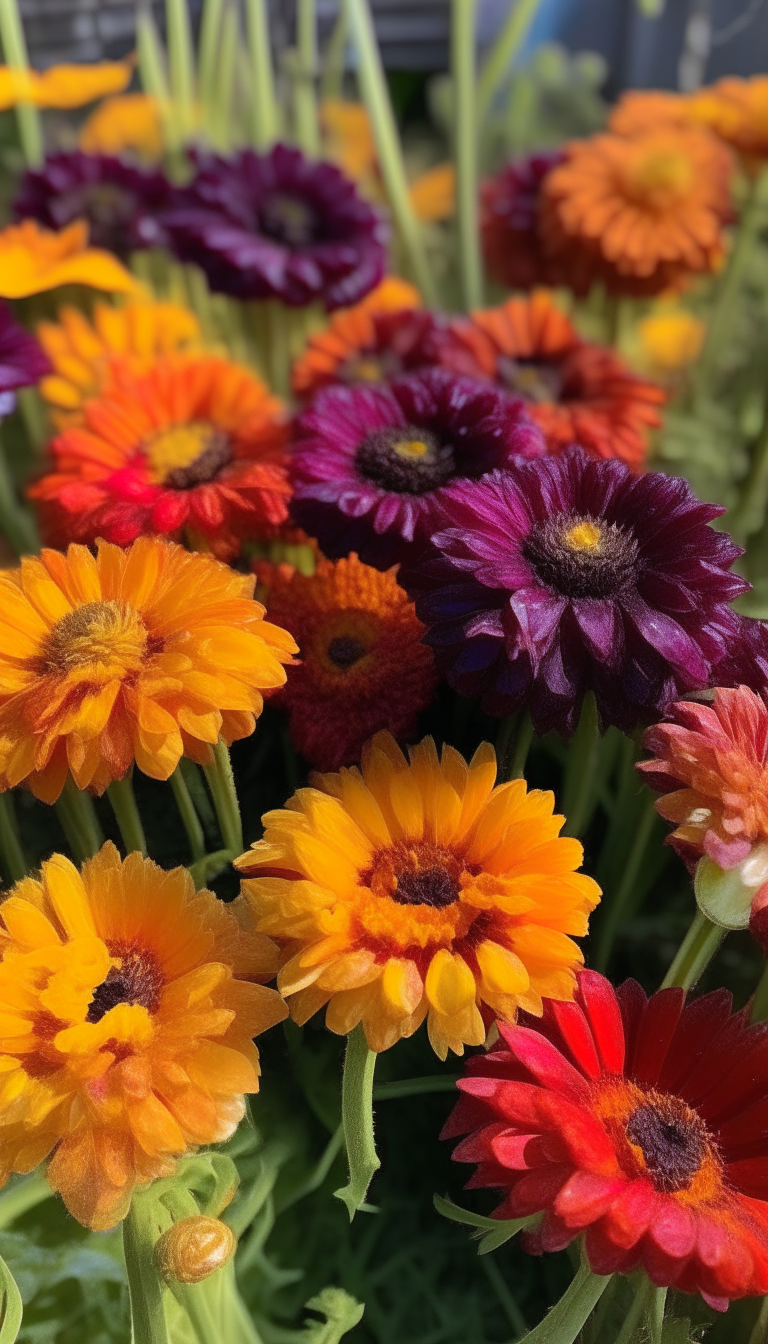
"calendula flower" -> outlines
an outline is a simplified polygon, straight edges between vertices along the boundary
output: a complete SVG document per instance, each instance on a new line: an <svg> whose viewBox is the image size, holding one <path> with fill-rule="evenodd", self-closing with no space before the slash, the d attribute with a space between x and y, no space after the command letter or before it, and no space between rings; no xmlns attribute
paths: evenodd
<svg viewBox="0 0 768 1344"><path fill-rule="evenodd" d="M0 792L24 783L46 803L58 798L69 771L78 787L100 794L113 779L123 778L133 763L153 778L168 779L183 754L205 764L218 737L228 742L250 735L263 706L261 691L281 685L296 645L288 633L263 620L264 608L253 600L254 577L238 574L208 555L194 554L163 540L142 538L126 551L102 541L95 557L83 546L70 546L65 554L50 550L0 574Z"/></svg>
<svg viewBox="0 0 768 1344"><path fill-rule="evenodd" d="M107 98L92 112L79 131L78 146L85 153L111 155L133 152L147 161L154 162L162 156L164 145L160 108L156 97L142 93L130 93Z"/></svg>
<svg viewBox="0 0 768 1344"><path fill-rule="evenodd" d="M302 660L290 669L286 684L271 700L289 713L291 740L311 765L328 771L359 761L364 743L378 731L387 728L397 739L414 736L417 714L429 705L438 683L432 650L420 641L424 629L403 589L397 583L394 570L381 572L361 563L355 554L332 563L321 558L311 578L285 566L275 570L265 600L269 619L295 636Z"/></svg>
<svg viewBox="0 0 768 1344"><path fill-rule="evenodd" d="M398 375L433 363L436 323L432 314L422 309L419 292L411 285L395 277L388 277L357 305L334 314L325 329L311 334L304 351L294 363L292 371L293 390L299 396L311 396L321 387L334 383L361 384L381 382Z"/></svg>
<svg viewBox="0 0 768 1344"><path fill-rule="evenodd" d="M451 218L455 212L456 194L456 171L453 162L438 163L420 174L410 183L409 196L412 209L417 218L423 223L437 223Z"/></svg>
<svg viewBox="0 0 768 1344"><path fill-rule="evenodd" d="M78 284L116 293L133 293L140 285L117 259L105 251L88 246L88 228L84 222L76 222L56 233L42 228L34 220L28 219L0 230L0 297L16 299L44 292L65 284Z"/></svg>
<svg viewBox="0 0 768 1344"><path fill-rule="evenodd" d="M54 423L59 429L82 420L83 403L98 396L108 384L114 362L137 375L146 374L167 356L194 349L201 343L200 324L194 312L179 304L151 299L130 299L120 307L97 301L89 318L81 309L68 306L59 310L57 323L42 321L37 328L37 336L53 367L52 373L41 381L39 391L47 402Z"/></svg>
<svg viewBox="0 0 768 1344"><path fill-rule="evenodd" d="M588 288L591 277L588 272L586 287L575 272L568 274L544 252L539 220L542 187L548 173L564 159L560 150L532 154L510 161L495 177L483 181L481 189L481 232L483 252L490 277L511 289L528 289L543 285L567 284L573 289L580 292Z"/></svg>
<svg viewBox="0 0 768 1344"><path fill-rule="evenodd" d="M173 250L180 259L201 266L212 289L242 299L278 298L290 306L304 306L317 299L329 310L354 304L380 282L384 271L386 231L380 215L360 197L353 183L331 164L307 160L299 150L280 144L262 156L247 148L227 159L211 154L193 153L197 174L189 186L178 191L176 202L165 218Z"/></svg>
<svg viewBox="0 0 768 1344"><path fill-rule="evenodd" d="M589 1265L598 1276L644 1270L654 1285L700 1294L711 1307L724 1312L733 1298L768 1293L768 1198L764 1115L768 1093L764 1061L765 1026L749 1026L746 1014L730 1015L731 995L722 989L686 1004L684 990L668 988L649 997L630 979L617 992L601 974L582 970L574 1003L546 1003L541 1024L528 1020L500 1025L501 1047L468 1061L467 1076L458 1083L463 1096L443 1132L446 1138L468 1134L453 1153L456 1160L478 1164L471 1185L500 1189L506 1197L493 1216L505 1219L543 1213L540 1223L523 1233L525 1249L537 1254L560 1250L580 1236Z"/></svg>
<svg viewBox="0 0 768 1344"><path fill-rule="evenodd" d="M122 91L130 81L133 71L127 62L104 63L83 65L66 64L50 67L41 74L31 69L18 70L5 66L0 67L0 109L5 110L22 101L44 108L70 109L80 107L107 95Z"/></svg>
<svg viewBox="0 0 768 1344"><path fill-rule="evenodd" d="M697 119L703 121L735 150L750 173L756 173L768 156L768 76L756 75L749 78L728 77L720 80L700 94L693 113Z"/></svg>
<svg viewBox="0 0 768 1344"><path fill-rule="evenodd" d="M729 192L734 163L728 149L703 128L666 126L630 136L603 134L567 146L564 161L547 175L542 191L541 231L546 249L564 265L592 267L594 278L602 280L611 293L649 295L674 287L694 275L718 269L724 255L723 225L732 218Z"/></svg>
<svg viewBox="0 0 768 1344"><path fill-rule="evenodd" d="M237 554L242 540L269 535L287 519L289 494L285 446L287 432L282 405L254 373L219 356L191 356L161 360L147 374L136 376L128 365L112 364L109 382L98 398L83 405L83 423L65 430L50 445L55 469L31 487L30 496L40 502L47 536L58 544L104 538L124 546L141 534L185 535L194 542L203 539L207 547L225 559Z"/></svg>
<svg viewBox="0 0 768 1344"><path fill-rule="evenodd" d="M637 324L641 359L644 365L664 375L674 374L696 362L703 346L706 332L705 322L683 308L660 305Z"/></svg>
<svg viewBox="0 0 768 1344"><path fill-rule="evenodd" d="M329 98L322 101L319 112L328 158L341 169L345 175L360 185L367 185L369 179L374 180L378 169L375 141L367 109L363 104L350 100Z"/></svg>
<svg viewBox="0 0 768 1344"><path fill-rule="evenodd" d="M1 1019L0 1176L29 1171L48 1157L47 1178L76 1219L94 1229L110 1228L127 1213L134 1190L156 1178L172 1175L176 1160L202 1144L220 1143L232 1134L244 1113L244 1093L258 1091L259 1057L251 1038L287 1016L278 994L257 982L271 978L277 963L275 944L255 931L244 901L225 906L209 891L196 892L190 874L180 867L168 873L135 852L123 861L109 842L79 871L59 853L43 864L39 878L20 881L0 907L0 983L4 1008Z"/></svg>
<svg viewBox="0 0 768 1344"><path fill-rule="evenodd" d="M544 451L539 431L524 417L522 400L443 369L430 369L392 380L387 386L325 388L297 419L292 468L294 491L290 509L294 518L309 535L315 536L324 554L336 558L355 550L363 561L384 568L422 549L436 526L442 492L456 478L476 479L496 467L509 465L517 456L532 457Z"/></svg>
<svg viewBox="0 0 768 1344"><path fill-rule="evenodd" d="M439 558L410 567L403 581L416 595L417 614L429 628L425 639L435 647L438 665L459 693L481 697L487 712L504 716L525 703L539 733L554 728L566 735L572 731L585 692L593 690L602 722L630 730L641 720L659 716L681 693L712 684L713 668L739 633L739 619L728 604L749 586L728 569L741 552L728 535L707 526L725 510L696 500L685 480L656 473L634 476L622 462L593 460L578 446L555 456L517 464L514 471L494 472L477 482L454 482L444 490L431 544Z"/></svg>
<svg viewBox="0 0 768 1344"><path fill-rule="evenodd" d="M692 121L690 96L666 90L646 89L629 89L623 93L612 108L608 120L608 130L615 135L632 136L667 127L679 128L689 126Z"/></svg>
<svg viewBox="0 0 768 1344"><path fill-rule="evenodd" d="M558 837L564 818L553 815L553 794L528 790L523 779L495 787L496 759L490 744L480 747L469 766L451 746L445 746L440 760L431 737L410 750L410 764L389 734L380 732L365 749L361 768L319 778L317 787L299 791L285 809L266 814L264 838L235 863L248 878L242 886L261 932L273 931L284 952L278 983L295 1020L302 1023L327 1003L326 1026L343 1035L362 1022L370 1048L380 1052L413 1033L427 1017L430 1042L439 1056L484 1042L487 1017L513 1018L518 1006L540 1014L543 996L571 999L581 954L571 937L582 936L601 892L591 879L577 872L583 853L578 841Z"/></svg>
<svg viewBox="0 0 768 1344"><path fill-rule="evenodd" d="M171 188L163 173L129 164L112 155L85 153L75 150L50 154L41 168L29 168L23 176L13 203L13 212L17 220L34 219L47 228L58 230L78 220L86 221L92 244L126 260L133 250L163 246L166 237L158 217L168 204Z"/></svg>
<svg viewBox="0 0 768 1344"><path fill-rule="evenodd" d="M666 400L663 389L634 375L612 348L584 342L547 291L536 291L529 299L513 298L498 307L474 312L469 319L456 319L436 350L440 362L470 376L491 379L524 399L528 415L542 430L549 450L556 453L575 441L598 458L618 457L637 469L646 454L648 430L661 424L658 407Z"/></svg>
<svg viewBox="0 0 768 1344"><path fill-rule="evenodd" d="M16 322L8 305L0 301L0 396L12 393L19 388L31 385L47 374L51 367L48 358L36 339Z"/></svg>

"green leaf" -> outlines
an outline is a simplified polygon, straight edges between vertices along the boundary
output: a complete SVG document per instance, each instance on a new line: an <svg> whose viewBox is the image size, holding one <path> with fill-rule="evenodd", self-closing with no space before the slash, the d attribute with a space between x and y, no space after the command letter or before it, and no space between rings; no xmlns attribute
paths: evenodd
<svg viewBox="0 0 768 1344"><path fill-rule="evenodd" d="M365 1308L350 1295L340 1288L327 1287L306 1303L306 1309L317 1313L325 1317L325 1322L307 1323L301 1336L303 1344L338 1344L342 1337L359 1323L363 1316Z"/></svg>
<svg viewBox="0 0 768 1344"><path fill-rule="evenodd" d="M480 1241L477 1254L484 1255L497 1249L524 1228L538 1219L540 1215L536 1214L515 1220L502 1220L490 1218L464 1209L445 1197L434 1195L433 1200L434 1206L438 1213L450 1220L474 1229L472 1236Z"/></svg>
<svg viewBox="0 0 768 1344"><path fill-rule="evenodd" d="M14 1344L17 1338L22 1319L22 1299L14 1278L4 1260L0 1259L0 1344Z"/></svg>

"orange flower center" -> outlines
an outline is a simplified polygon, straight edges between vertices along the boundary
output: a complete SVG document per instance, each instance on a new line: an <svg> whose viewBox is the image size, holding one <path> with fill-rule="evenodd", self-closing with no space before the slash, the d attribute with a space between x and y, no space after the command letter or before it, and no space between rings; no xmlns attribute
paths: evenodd
<svg viewBox="0 0 768 1344"><path fill-rule="evenodd" d="M232 445L228 434L206 421L194 421L186 424L175 425L160 431L146 442L143 447L155 481L173 489L185 490L214 479L232 458Z"/></svg>
<svg viewBox="0 0 768 1344"><path fill-rule="evenodd" d="M693 184L694 169L690 159L685 155L670 149L653 149L637 159L626 169L626 186L630 197L640 204L659 210L668 210L683 200L689 193Z"/></svg>
<svg viewBox="0 0 768 1344"><path fill-rule="evenodd" d="M647 1091L626 1080L610 1079L597 1086L593 1104L596 1112L613 1138L619 1163L631 1178L645 1175L659 1192L679 1195L681 1204L701 1203L714 1197L722 1183L722 1170L717 1147L700 1115L680 1098L651 1089Z"/></svg>
<svg viewBox="0 0 768 1344"><path fill-rule="evenodd" d="M377 895L386 896L402 905L424 905L439 910L455 902L460 894L460 882L463 866L457 856L426 841L411 843L399 842L388 849L379 851L370 870L360 880Z"/></svg>
<svg viewBox="0 0 768 1344"><path fill-rule="evenodd" d="M115 946L110 948L111 954L120 958L120 965L110 969L105 980L95 988L85 1019L90 1023L98 1023L108 1011L120 1004L138 1004L153 1012L157 1010L164 981L162 973L153 955L145 950Z"/></svg>
<svg viewBox="0 0 768 1344"><path fill-rule="evenodd" d="M634 536L615 525L583 515L559 515L544 520L536 525L524 543L523 552L542 583L565 597L603 599L613 597L632 584L637 567L638 549Z"/></svg>
<svg viewBox="0 0 768 1344"><path fill-rule="evenodd" d="M69 672L78 667L100 667L106 674L122 677L140 669L150 644L147 628L140 614L127 603L115 599L87 603L64 616L53 628L47 638L42 655L45 670L51 672Z"/></svg>

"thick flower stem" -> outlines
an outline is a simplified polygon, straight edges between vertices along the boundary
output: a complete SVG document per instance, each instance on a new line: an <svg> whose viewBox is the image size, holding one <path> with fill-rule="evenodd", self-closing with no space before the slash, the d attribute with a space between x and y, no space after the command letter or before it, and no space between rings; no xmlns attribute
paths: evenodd
<svg viewBox="0 0 768 1344"><path fill-rule="evenodd" d="M186 0L166 0L165 6L169 75L175 114L178 120L180 141L184 142L190 134L193 126L194 82L194 71L193 48L189 10Z"/></svg>
<svg viewBox="0 0 768 1344"><path fill-rule="evenodd" d="M211 793L225 849L234 856L242 853L244 848L241 819L238 799L227 745L220 739L213 748L213 763L204 767L206 777Z"/></svg>
<svg viewBox="0 0 768 1344"><path fill-rule="evenodd" d="M737 502L729 517L729 527L733 536L742 542L761 530L764 521L768 502L768 402L766 402L763 421L758 437L754 445L748 474L741 485Z"/></svg>
<svg viewBox="0 0 768 1344"><path fill-rule="evenodd" d="M649 798L639 819L621 880L612 898L603 900L603 917L598 932L594 963L597 970L604 972L609 962L617 930L631 900L653 830L656 814L653 798Z"/></svg>
<svg viewBox="0 0 768 1344"><path fill-rule="evenodd" d="M516 57L526 37L540 4L540 0L517 0L512 6L503 28L498 35L481 71L477 89L477 115L479 124L483 122L489 111L498 88Z"/></svg>
<svg viewBox="0 0 768 1344"><path fill-rule="evenodd" d="M464 306L468 312L482 304L482 266L480 252L478 209L476 90L475 83L476 41L475 31L476 13L476 0L452 0L451 50L454 114L454 138L457 178L457 212L460 265Z"/></svg>
<svg viewBox="0 0 768 1344"><path fill-rule="evenodd" d="M380 1165L375 1147L372 1102L376 1055L368 1046L363 1027L360 1023L347 1037L342 1088L342 1120L349 1172L348 1184L334 1193L347 1207L351 1223L356 1212L364 1208L367 1191L371 1180Z"/></svg>
<svg viewBox="0 0 768 1344"><path fill-rule="evenodd" d="M768 961L764 968L759 982L752 1000L750 1015L751 1023L761 1022L768 1018Z"/></svg>
<svg viewBox="0 0 768 1344"><path fill-rule="evenodd" d="M104 838L96 816L92 798L86 793L79 790L69 776L55 805L58 818L74 858L80 863L91 857L100 849L104 842Z"/></svg>
<svg viewBox="0 0 768 1344"><path fill-rule="evenodd" d="M30 69L23 29L16 0L3 0L0 4L0 40L7 65L23 75ZM22 149L28 167L40 166L44 157L44 145L40 113L34 105L26 102L19 102L16 107L16 115Z"/></svg>
<svg viewBox="0 0 768 1344"><path fill-rule="evenodd" d="M754 1326L749 1338L748 1344L768 1344L768 1297L763 1299L761 1308Z"/></svg>
<svg viewBox="0 0 768 1344"><path fill-rule="evenodd" d="M368 0L345 0L351 38L356 49L358 61L358 75L362 96L370 116L380 165L389 200L413 276L427 307L438 307L438 296L424 245L421 229L412 209L397 127L388 91Z"/></svg>
<svg viewBox="0 0 768 1344"><path fill-rule="evenodd" d="M644 1274L640 1274L634 1297L619 1334L616 1338L615 1344L631 1344L641 1320L646 1313L651 1295L657 1291Z"/></svg>
<svg viewBox="0 0 768 1344"><path fill-rule="evenodd" d="M171 776L170 782L182 822L189 841L192 861L197 862L205 857L205 839L201 824L188 788L179 765Z"/></svg>
<svg viewBox="0 0 768 1344"><path fill-rule="evenodd" d="M510 769L507 778L511 780L523 778L529 752L534 736L534 726L529 712L525 711L518 725Z"/></svg>
<svg viewBox="0 0 768 1344"><path fill-rule="evenodd" d="M279 135L278 108L275 93L269 30L265 0L246 0L246 18L252 77L251 86L252 110L252 143L257 150L264 152L270 148Z"/></svg>
<svg viewBox="0 0 768 1344"><path fill-rule="evenodd" d="M563 1296L538 1326L522 1337L518 1344L573 1344L592 1311L610 1282L612 1276L598 1276L593 1273L587 1263L583 1262L569 1287Z"/></svg>
<svg viewBox="0 0 768 1344"><path fill-rule="evenodd" d="M28 873L29 867L22 848L17 825L13 797L10 793L0 794L0 857L2 857L7 874L14 883L20 880Z"/></svg>
<svg viewBox="0 0 768 1344"><path fill-rule="evenodd" d="M129 1290L132 1344L170 1344L163 1302L164 1289L154 1263L154 1245L167 1224L158 1210L158 1202L146 1191L134 1196L130 1210L123 1223L123 1243Z"/></svg>
<svg viewBox="0 0 768 1344"><path fill-rule="evenodd" d="M667 1288L659 1288L654 1286L648 1299L647 1322L649 1344L661 1344L667 1292Z"/></svg>
<svg viewBox="0 0 768 1344"><path fill-rule="evenodd" d="M40 547L35 526L31 517L18 499L1 442L0 443L0 532L19 556L38 553Z"/></svg>
<svg viewBox="0 0 768 1344"><path fill-rule="evenodd" d="M663 981L661 988L680 987L688 991L694 986L719 948L727 930L711 921L698 910L688 931Z"/></svg>
<svg viewBox="0 0 768 1344"><path fill-rule="evenodd" d="M296 140L303 152L310 157L317 157L320 151L320 138L315 89L318 59L317 50L317 19L314 0L297 0L296 15L296 25L298 66L295 77L294 103Z"/></svg>
<svg viewBox="0 0 768 1344"><path fill-rule="evenodd" d="M201 17L198 45L197 77L200 100L206 110L207 117L211 114L216 83L216 68L224 0L204 0Z"/></svg>
<svg viewBox="0 0 768 1344"><path fill-rule="evenodd" d="M109 785L107 793L115 815L126 852L138 851L146 857L147 847L143 827L136 802L130 775L121 780L115 780Z"/></svg>
<svg viewBox="0 0 768 1344"><path fill-rule="evenodd" d="M562 807L566 820L562 833L566 836L580 836L590 817L594 781L600 750L601 739L599 733L596 701L593 692L587 692L584 698L580 719L568 753L568 763L563 786Z"/></svg>
<svg viewBox="0 0 768 1344"><path fill-rule="evenodd" d="M5 1230L19 1217L32 1208L52 1197L54 1192L43 1175L35 1173L19 1180L0 1194L0 1230Z"/></svg>

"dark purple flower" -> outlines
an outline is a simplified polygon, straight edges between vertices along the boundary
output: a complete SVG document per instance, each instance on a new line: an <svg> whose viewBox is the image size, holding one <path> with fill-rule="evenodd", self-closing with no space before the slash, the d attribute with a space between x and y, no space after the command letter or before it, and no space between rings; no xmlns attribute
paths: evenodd
<svg viewBox="0 0 768 1344"><path fill-rule="evenodd" d="M263 156L245 148L229 158L200 153L193 155L198 173L191 184L177 193L174 206L165 218L174 252L181 260L197 264L205 271L212 289L240 299L279 298L291 306L304 306L319 298L328 310L356 303L378 283L384 274L386 231L382 218L358 195L355 185L331 164L309 160L296 149L279 144Z"/></svg>
<svg viewBox="0 0 768 1344"><path fill-rule="evenodd" d="M50 362L35 338L17 323L9 306L0 300L0 394L4 399L1 414L6 415L12 407L12 395L15 390L35 383L51 371ZM10 395L11 403L6 400Z"/></svg>
<svg viewBox="0 0 768 1344"><path fill-rule="evenodd" d="M561 151L542 151L512 160L494 176L483 181L481 191L481 230L483 250L490 275L501 284L514 289L529 289L538 285L555 285L565 281L544 252L538 227L539 205L543 183L549 171L565 158Z"/></svg>
<svg viewBox="0 0 768 1344"><path fill-rule="evenodd" d="M577 446L560 455L518 465L514 471L496 472L477 483L455 482L442 492L442 523L432 541L439 555L402 576L416 598L417 611L448 680L462 694L481 697L486 711L501 716L527 704L538 732L555 728L567 735L573 730L584 693L593 689L602 721L629 730L640 720L659 716L670 702L691 690L713 684L713 669L739 631L740 619L727 604L750 586L728 569L741 552L728 535L706 525L724 509L697 501L686 481L654 472L636 477L618 460L595 461Z"/></svg>
<svg viewBox="0 0 768 1344"><path fill-rule="evenodd" d="M486 384L436 368L392 380L389 384L363 388L338 385L322 390L296 421L297 440L292 461L294 492L291 508L297 524L317 539L325 555L334 559L355 550L364 562L383 568L423 550L440 516L439 503L449 483L459 478L475 479L520 458L533 458L545 451L541 434L524 415L523 401Z"/></svg>
<svg viewBox="0 0 768 1344"><path fill-rule="evenodd" d="M729 640L725 657L714 668L713 681L716 686L729 688L745 685L761 694L768 692L768 626L764 621L746 616L739 616L737 636Z"/></svg>
<svg viewBox="0 0 768 1344"><path fill-rule="evenodd" d="M131 251L164 245L167 237L157 217L169 204L171 188L162 172L139 168L113 156L69 151L49 155L41 169L28 169L23 176L12 208L16 219L32 218L51 229L59 230L76 220L83 219L88 222L90 243L125 259Z"/></svg>

